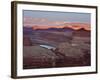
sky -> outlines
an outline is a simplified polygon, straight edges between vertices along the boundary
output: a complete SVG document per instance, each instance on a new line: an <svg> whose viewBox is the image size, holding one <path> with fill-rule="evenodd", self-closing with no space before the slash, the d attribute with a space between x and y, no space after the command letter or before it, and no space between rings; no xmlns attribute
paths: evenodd
<svg viewBox="0 0 100 80"><path fill-rule="evenodd" d="M56 12L50 11L35 11L37 10L33 11L29 10L25 10L23 11L24 15L23 13L24 17L40 18L46 18L47 19L57 21L55 20L64 21L73 22L77 22L90 23L90 13L82 13L68 12L58 12L54 11Z"/></svg>
<svg viewBox="0 0 100 80"><path fill-rule="evenodd" d="M90 24L91 18L91 14L89 13L82 13L68 12L64 12L50 11L45 11L31 10L23 10L23 18L24 22L23 20L24 26L32 26L36 25L47 26L61 26L67 22L68 23L83 23Z"/></svg>

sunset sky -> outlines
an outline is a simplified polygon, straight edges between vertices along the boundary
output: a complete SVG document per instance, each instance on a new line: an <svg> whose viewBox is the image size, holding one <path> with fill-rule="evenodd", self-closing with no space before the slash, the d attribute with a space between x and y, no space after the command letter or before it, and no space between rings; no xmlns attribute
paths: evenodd
<svg viewBox="0 0 100 80"><path fill-rule="evenodd" d="M73 12L75 13L71 12L62 12L48 11L38 11L34 10L36 11L32 10L34 11L28 10L24 10L23 13L23 22L25 27L29 27L40 26L37 28L43 28L56 27L63 28L61 27L65 26L66 23L75 23L76 26L78 26L76 24L78 24L79 27L82 23L83 27L85 27L90 28L90 24L89 26L91 20L91 16L90 13L77 13ZM74 25L69 26L71 27Z"/></svg>

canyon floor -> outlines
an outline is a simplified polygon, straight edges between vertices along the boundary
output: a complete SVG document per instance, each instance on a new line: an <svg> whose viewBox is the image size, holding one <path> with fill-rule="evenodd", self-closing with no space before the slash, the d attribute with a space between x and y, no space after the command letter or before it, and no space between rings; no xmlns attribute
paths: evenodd
<svg viewBox="0 0 100 80"><path fill-rule="evenodd" d="M77 30L77 31L69 29L56 29L42 30L38 30L24 29L23 36L23 65L23 69L27 69L40 68L46 68L63 67L69 67L86 66L90 66L91 64L91 56L90 49L91 44L90 39L90 31L87 31L83 29ZM51 46L51 49L45 48L46 47L42 47L39 45L44 45Z"/></svg>

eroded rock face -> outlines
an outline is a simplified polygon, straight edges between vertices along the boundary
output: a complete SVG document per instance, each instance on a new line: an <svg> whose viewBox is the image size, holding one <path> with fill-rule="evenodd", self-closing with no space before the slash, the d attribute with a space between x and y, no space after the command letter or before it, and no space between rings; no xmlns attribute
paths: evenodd
<svg viewBox="0 0 100 80"><path fill-rule="evenodd" d="M23 49L24 53L23 55L24 55L23 59L24 69L26 69L29 68L27 69L34 68L42 68L51 67L55 66L55 60L57 56L56 57L55 52L54 54L51 50L43 48L38 45L36 46L24 46L24 51Z"/></svg>
<svg viewBox="0 0 100 80"><path fill-rule="evenodd" d="M83 55L83 54L80 48L75 48L77 47L70 45L72 44L66 43L61 43L58 47L59 50L57 50L66 56L72 57L76 58L77 57L82 57Z"/></svg>
<svg viewBox="0 0 100 80"><path fill-rule="evenodd" d="M33 57L31 56L35 57L39 57L42 58L43 57L47 57L48 58L49 57L56 56L51 50L44 48L43 48L38 45L36 46L24 46L24 56L27 57Z"/></svg>
<svg viewBox="0 0 100 80"><path fill-rule="evenodd" d="M67 43L63 43L59 44L60 45L56 48L58 48L58 52L59 52L64 55L68 57L77 58L83 58L85 55L90 54L90 45L82 43L78 44L72 44L65 42Z"/></svg>
<svg viewBox="0 0 100 80"><path fill-rule="evenodd" d="M30 37L23 37L23 45L26 46L32 46L32 41L31 43Z"/></svg>
<svg viewBox="0 0 100 80"><path fill-rule="evenodd" d="M66 42L62 43L61 42L57 48L53 50L54 49L47 49L40 46L39 45L35 46L24 46L24 58L23 56L24 62L24 66L25 70L27 67L28 69L31 68L44 68L48 67L46 68L51 67L69 67L73 66L71 67L76 66L85 66L90 65L90 48L89 50L90 46L89 45L81 43L79 44L74 43L74 44Z"/></svg>

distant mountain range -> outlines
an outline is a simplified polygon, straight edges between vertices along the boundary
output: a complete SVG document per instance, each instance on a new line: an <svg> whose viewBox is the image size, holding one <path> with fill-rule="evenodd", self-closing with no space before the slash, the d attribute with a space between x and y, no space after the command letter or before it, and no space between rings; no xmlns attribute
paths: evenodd
<svg viewBox="0 0 100 80"><path fill-rule="evenodd" d="M79 36L82 37L80 36L89 37L91 34L90 30L86 30L83 28L81 28L77 30L75 30L71 28L66 27L62 28L55 28L41 29L37 29L35 30L31 27L24 27L23 30L23 34L33 34L33 32L37 31L42 32L40 31L46 32L44 31L49 31L53 32L51 31L64 32L69 32L73 33L74 36Z"/></svg>
<svg viewBox="0 0 100 80"><path fill-rule="evenodd" d="M79 30L83 29L89 31L90 31L90 25L85 23L64 23L64 24L56 26L50 26L46 25L48 26L38 25L28 26L24 26L24 28L28 29L29 28L35 30L51 30L64 31L69 30L67 31Z"/></svg>
<svg viewBox="0 0 100 80"><path fill-rule="evenodd" d="M58 28L54 28L42 29L33 29L33 27L24 27L23 30L29 32L36 30L42 30L55 31L91 31L89 30L84 29L86 28L82 28L76 29L68 27Z"/></svg>

